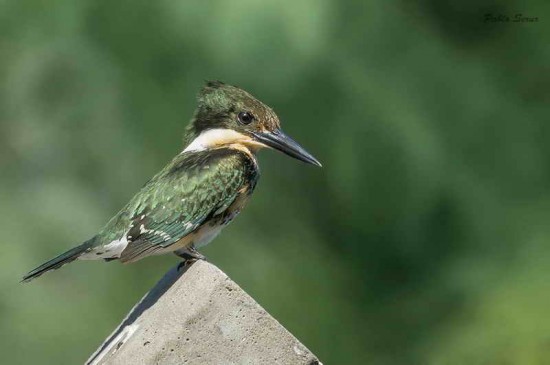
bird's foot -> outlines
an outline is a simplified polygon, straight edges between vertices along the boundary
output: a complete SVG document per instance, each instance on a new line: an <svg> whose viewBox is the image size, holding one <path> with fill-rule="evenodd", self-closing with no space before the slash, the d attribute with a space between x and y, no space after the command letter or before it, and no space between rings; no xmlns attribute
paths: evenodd
<svg viewBox="0 0 550 365"><path fill-rule="evenodd" d="M181 251L175 253L177 256L182 258L183 260L178 266L178 271L189 266L195 262L199 260L206 260L206 256L203 255L197 251L194 247L191 247Z"/></svg>
<svg viewBox="0 0 550 365"><path fill-rule="evenodd" d="M184 259L185 260L195 260L193 261L202 260L206 260L206 256L205 256L200 253L194 247L190 247L186 249L178 252L176 252L176 255Z"/></svg>

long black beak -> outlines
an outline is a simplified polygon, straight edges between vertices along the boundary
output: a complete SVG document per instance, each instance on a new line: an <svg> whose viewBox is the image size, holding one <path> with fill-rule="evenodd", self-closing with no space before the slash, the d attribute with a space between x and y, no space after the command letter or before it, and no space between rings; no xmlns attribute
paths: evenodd
<svg viewBox="0 0 550 365"><path fill-rule="evenodd" d="M282 152L301 161L322 167L321 163L295 141L280 130L278 130L271 132L257 132L253 133L254 137L260 142L266 145Z"/></svg>

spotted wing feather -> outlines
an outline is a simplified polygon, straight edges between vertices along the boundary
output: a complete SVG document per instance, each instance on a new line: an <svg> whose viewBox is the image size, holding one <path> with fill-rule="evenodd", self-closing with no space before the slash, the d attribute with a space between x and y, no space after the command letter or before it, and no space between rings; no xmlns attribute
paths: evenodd
<svg viewBox="0 0 550 365"><path fill-rule="evenodd" d="M129 204L128 210L133 212L130 217L131 224L127 234L128 245L121 254L120 260L124 262L134 261L154 252L168 247L195 230L209 218L222 213L236 198L243 187L255 179L256 172L254 165L249 157L238 151L224 149L220 150L180 155L166 168L153 178Z"/></svg>

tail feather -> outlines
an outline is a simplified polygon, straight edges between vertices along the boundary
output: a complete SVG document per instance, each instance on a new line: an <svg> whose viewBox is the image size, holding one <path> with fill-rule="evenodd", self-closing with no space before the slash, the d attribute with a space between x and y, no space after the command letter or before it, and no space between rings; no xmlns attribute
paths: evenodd
<svg viewBox="0 0 550 365"><path fill-rule="evenodd" d="M57 269L75 260L82 254L92 247L93 243L93 239L92 239L63 253L39 266L23 276L22 282L28 282L35 278L36 278L49 271Z"/></svg>

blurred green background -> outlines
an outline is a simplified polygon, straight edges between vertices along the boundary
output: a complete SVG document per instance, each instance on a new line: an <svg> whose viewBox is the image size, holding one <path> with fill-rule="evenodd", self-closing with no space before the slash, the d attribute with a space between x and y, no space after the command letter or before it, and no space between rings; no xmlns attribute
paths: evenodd
<svg viewBox="0 0 550 365"><path fill-rule="evenodd" d="M203 252L240 285L327 364L546 364L550 362L550 97L550 3L546 1L470 1L451 3L429 0L412 2L311 0L307 1L54 1L1 0L0 5L0 259L0 350L3 364L82 364L143 294L178 260L173 256L150 258L129 266L81 261L26 285L17 283L24 272L93 235L151 176L181 150L181 135L195 107L195 95L206 79L219 79L242 87L273 107L282 119L284 129L324 163L323 169L307 166L272 151L260 152L262 178L247 210ZM486 14L513 16L517 13L540 18L536 23L484 23Z"/></svg>

